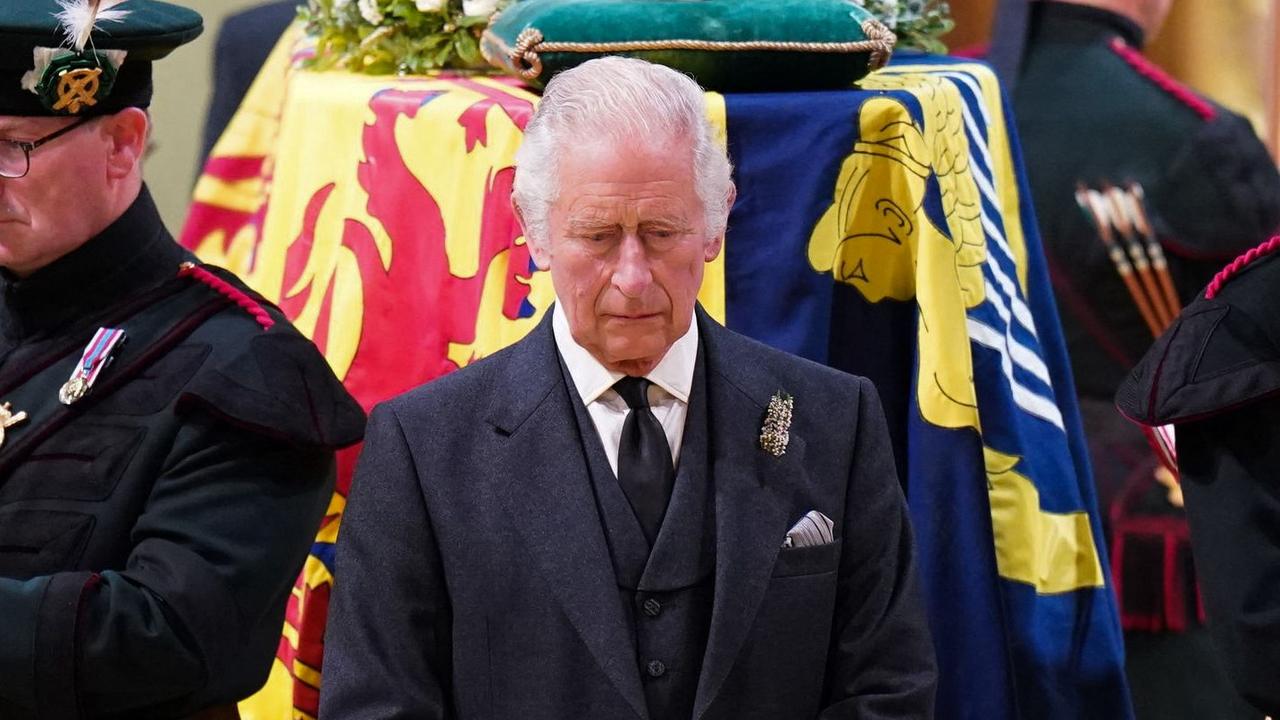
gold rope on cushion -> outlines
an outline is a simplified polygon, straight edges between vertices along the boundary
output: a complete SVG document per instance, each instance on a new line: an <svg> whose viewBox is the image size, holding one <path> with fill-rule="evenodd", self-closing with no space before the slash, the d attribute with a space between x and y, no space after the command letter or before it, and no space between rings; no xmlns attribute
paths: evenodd
<svg viewBox="0 0 1280 720"><path fill-rule="evenodd" d="M878 20L868 19L861 26L867 39L854 42L738 41L714 41L687 39L647 40L591 43L587 42L545 42L541 31L533 27L526 28L517 37L515 47L509 49L495 36L491 36L507 53L513 67L517 68L521 77L526 80L537 79L543 70L539 53L558 52L583 53L609 53L668 50L813 52L836 53L870 52L869 70L877 70L888 62L896 41L895 34Z"/></svg>

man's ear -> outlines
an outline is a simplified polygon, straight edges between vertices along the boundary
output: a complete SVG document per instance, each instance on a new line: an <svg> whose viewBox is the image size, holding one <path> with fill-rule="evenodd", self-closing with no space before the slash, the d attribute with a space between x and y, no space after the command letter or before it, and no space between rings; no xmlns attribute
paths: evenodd
<svg viewBox="0 0 1280 720"><path fill-rule="evenodd" d="M704 248L704 258L705 262L711 262L717 258L722 250L724 239L724 233L714 238L709 238ZM724 212L727 218L736 200L736 187L731 185L729 191Z"/></svg>
<svg viewBox="0 0 1280 720"><path fill-rule="evenodd" d="M125 179L138 172L146 149L150 123L147 113L139 108L128 108L104 119L104 131L110 145L107 166L108 177L113 180Z"/></svg>
<svg viewBox="0 0 1280 720"><path fill-rule="evenodd" d="M545 238L535 237L529 230L529 225L525 218L525 213L513 196L511 202L513 211L523 231L525 242L529 249L531 257L539 270L546 271L550 269L550 253Z"/></svg>

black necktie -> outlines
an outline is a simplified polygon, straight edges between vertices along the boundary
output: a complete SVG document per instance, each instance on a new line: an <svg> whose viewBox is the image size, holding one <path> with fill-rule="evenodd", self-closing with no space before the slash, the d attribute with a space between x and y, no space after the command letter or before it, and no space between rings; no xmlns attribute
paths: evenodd
<svg viewBox="0 0 1280 720"><path fill-rule="evenodd" d="M651 382L643 378L623 377L613 387L626 402L630 410L623 425L618 458L618 480L634 511L651 546L655 543L674 486L675 474L670 449L664 431L649 407L647 392Z"/></svg>

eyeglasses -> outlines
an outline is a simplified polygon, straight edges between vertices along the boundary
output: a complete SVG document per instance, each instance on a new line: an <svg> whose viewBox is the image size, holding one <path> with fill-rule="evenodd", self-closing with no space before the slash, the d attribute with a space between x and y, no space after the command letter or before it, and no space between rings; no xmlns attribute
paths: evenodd
<svg viewBox="0 0 1280 720"><path fill-rule="evenodd" d="M30 169L30 156L33 151L68 133L93 119L94 118L82 118L77 121L37 140L30 142L0 139L0 178L13 179L19 179L25 177Z"/></svg>

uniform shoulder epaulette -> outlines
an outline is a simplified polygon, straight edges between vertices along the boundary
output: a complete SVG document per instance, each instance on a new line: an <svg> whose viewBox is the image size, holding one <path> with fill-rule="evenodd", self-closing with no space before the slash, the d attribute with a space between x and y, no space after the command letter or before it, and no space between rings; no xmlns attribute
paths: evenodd
<svg viewBox="0 0 1280 720"><path fill-rule="evenodd" d="M219 268L188 263L182 266L181 273L234 303L233 313L243 310L261 327L261 331L233 316L224 316L192 334L191 341L209 346L213 353L184 389L178 405L180 411L200 409L244 429L295 444L339 448L358 442L363 435L365 416L361 407L352 399L315 345L290 325L277 308L258 297L234 275Z"/></svg>
<svg viewBox="0 0 1280 720"><path fill-rule="evenodd" d="M1138 73L1147 79L1168 95L1190 109L1205 121L1213 120L1217 114L1217 108L1174 78L1135 49L1119 38L1113 38L1109 44L1110 49Z"/></svg>
<svg viewBox="0 0 1280 720"><path fill-rule="evenodd" d="M1280 320L1273 311L1280 292L1280 237L1276 237L1241 255L1214 278L1203 294L1184 309L1176 321L1154 344L1118 389L1116 400L1120 412L1141 425L1154 426L1183 423L1209 418L1280 392Z"/></svg>
<svg viewBox="0 0 1280 720"><path fill-rule="evenodd" d="M261 304L252 298L249 294L234 286L226 280L219 277L206 268L191 262L185 262L180 267L179 276L189 277L215 291L246 311L265 330L269 330L274 326L275 321Z"/></svg>
<svg viewBox="0 0 1280 720"><path fill-rule="evenodd" d="M1215 298L1227 282L1256 261L1275 252L1280 249L1280 234L1240 255L1215 275L1206 288L1205 293L1205 299L1211 299Z"/></svg>

